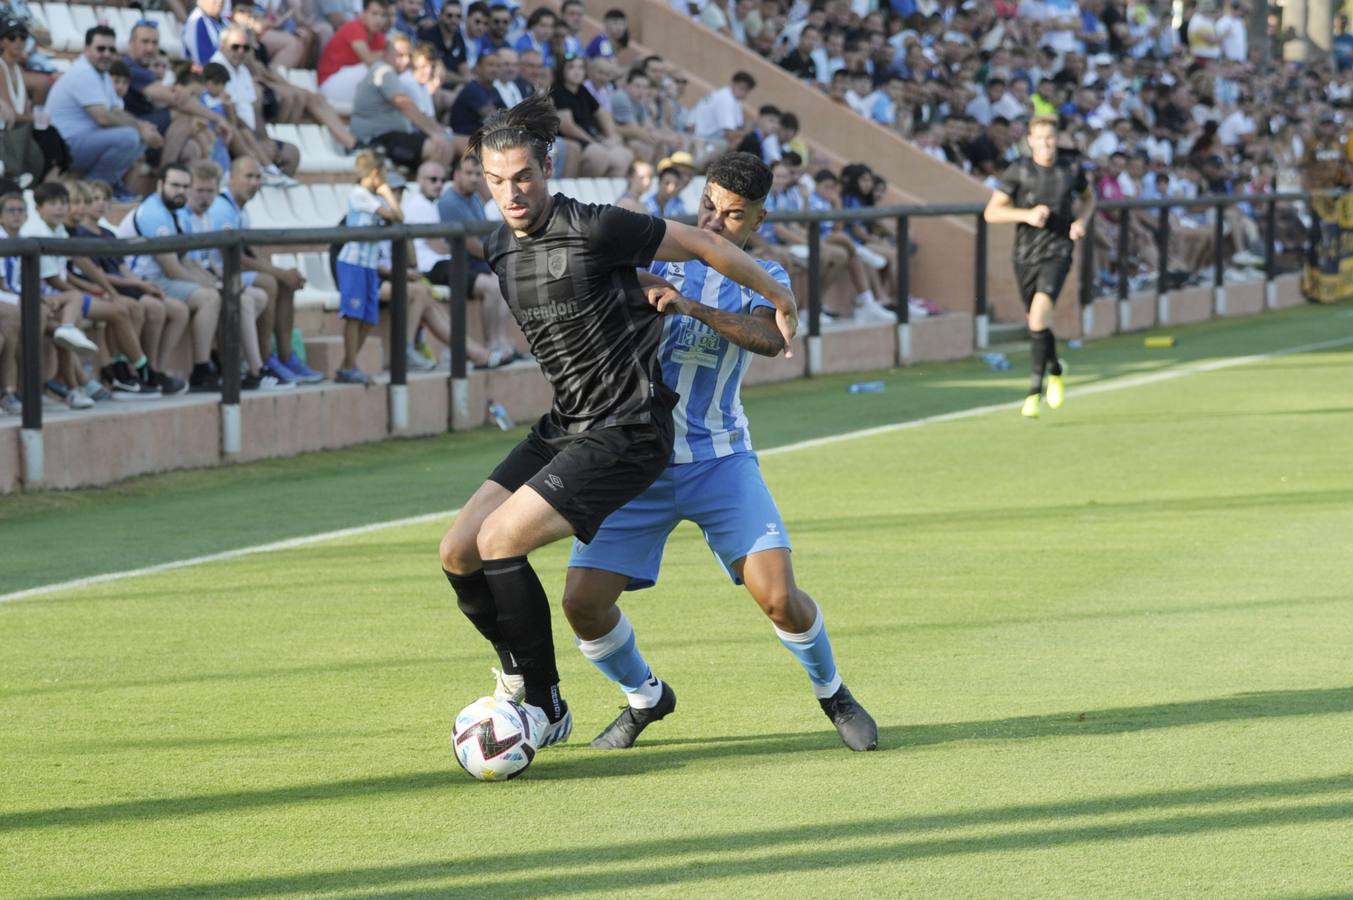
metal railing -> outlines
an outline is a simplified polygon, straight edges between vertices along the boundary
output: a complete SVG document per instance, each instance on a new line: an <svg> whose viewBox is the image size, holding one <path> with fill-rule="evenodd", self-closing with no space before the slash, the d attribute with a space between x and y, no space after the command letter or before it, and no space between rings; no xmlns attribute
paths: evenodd
<svg viewBox="0 0 1353 900"><path fill-rule="evenodd" d="M1271 285L1276 275L1275 235L1278 203L1310 201L1310 194L1303 191L1250 195L1205 195L1194 198L1102 201L1097 203L1097 214L1091 217L1087 235L1079 243L1080 264L1079 301L1083 307L1093 302L1095 267L1094 228L1099 212L1118 212L1119 235L1116 255L1119 267L1118 300L1128 300L1129 229L1124 227L1132 210L1159 210L1155 236L1160 262L1156 292L1166 296L1170 289L1167 265L1171 209L1217 209L1214 225L1214 287L1224 287L1225 262L1229 257L1224 248L1222 207L1246 204L1265 207L1263 234L1265 281ZM913 205L769 214L767 220L773 222L806 223L892 220L895 224L897 261L895 309L899 326L908 326L911 283L910 248L910 223L912 219L940 217L971 218L974 224L974 263L973 310L976 348L988 346L989 313L988 282L988 225L984 218L985 203L959 203L931 205ZM808 228L808 336L820 336L821 280L821 247L817 228ZM899 344L899 358L905 357Z"/></svg>
<svg viewBox="0 0 1353 900"><path fill-rule="evenodd" d="M501 223L489 221L362 228L271 229L204 233L146 238L21 238L0 240L0 255L21 258L22 428L28 483L41 483L42 371L41 255L73 257L136 256L210 249L223 251L222 311L216 335L221 366L222 448L226 455L240 452L240 289L244 247L321 246L346 242L392 241L390 323L390 430L402 431L408 423L407 360L400 348L407 330L407 282L408 240L418 238L447 239L451 250L450 299L451 352L448 429L468 417L466 330L467 264L466 238L491 234ZM822 246L818 222L895 222L897 262L895 306L898 324L897 363L910 358L909 306L911 287L911 221L918 218L971 217L975 227L973 308L976 347L986 347L988 327L988 226L983 217L984 203L958 203L772 213L768 221L807 224L807 336L810 342L808 373L814 370L813 358L821 335L822 285ZM1268 284L1268 304L1272 306L1277 203L1310 200L1310 194L1292 192L1279 194L1113 201L1099 204L1099 211L1118 213L1119 302L1128 300L1129 282L1126 270L1128 229L1124 227L1132 210L1160 210L1155 236L1162 264L1156 292L1164 296L1169 290L1167 267L1170 208L1215 208L1214 285L1223 288L1225 261L1221 208L1237 204L1265 205L1265 277ZM1094 300L1095 255L1093 228L1097 213L1081 246L1080 304L1088 305Z"/></svg>

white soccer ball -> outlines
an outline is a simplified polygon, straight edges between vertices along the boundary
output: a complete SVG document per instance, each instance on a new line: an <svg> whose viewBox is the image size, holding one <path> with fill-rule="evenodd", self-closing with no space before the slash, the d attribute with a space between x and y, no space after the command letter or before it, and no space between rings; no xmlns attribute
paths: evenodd
<svg viewBox="0 0 1353 900"><path fill-rule="evenodd" d="M508 780L522 773L532 762L536 749L530 738L532 725L524 709L516 702L485 696L473 702L457 714L452 733L453 751L458 762L468 774L483 781L497 781Z"/></svg>

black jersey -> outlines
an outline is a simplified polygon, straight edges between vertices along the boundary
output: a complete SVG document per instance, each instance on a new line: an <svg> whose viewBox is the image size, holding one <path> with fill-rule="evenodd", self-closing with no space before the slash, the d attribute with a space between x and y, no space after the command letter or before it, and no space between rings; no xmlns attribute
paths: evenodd
<svg viewBox="0 0 1353 900"><path fill-rule="evenodd" d="M547 223L527 237L518 237L506 224L487 237L484 256L499 278L504 296L555 394L551 414L561 431L575 433L601 427L652 422L654 410L671 411L677 396L662 383L657 354L664 317L649 304L639 284L636 269L648 267L665 234L665 221L612 206L583 204L556 193Z"/></svg>
<svg viewBox="0 0 1353 900"><path fill-rule="evenodd" d="M1085 174L1078 164L1057 163L1050 167L1041 166L1025 156L1008 166L1000 179L999 190L1011 197L1015 207L1025 209L1046 205L1051 211L1044 228L1036 228L1022 223L1018 224L1013 256L1016 263L1032 263L1071 253L1074 247L1068 234L1073 218L1073 201L1086 191L1088 184Z"/></svg>

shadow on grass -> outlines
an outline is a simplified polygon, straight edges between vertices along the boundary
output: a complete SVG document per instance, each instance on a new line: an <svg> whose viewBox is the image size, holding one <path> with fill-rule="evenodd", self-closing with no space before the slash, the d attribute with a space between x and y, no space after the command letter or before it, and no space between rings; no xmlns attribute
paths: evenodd
<svg viewBox="0 0 1353 900"><path fill-rule="evenodd" d="M881 728L880 748L893 750L977 740L1004 741L1117 734L1220 722L1353 713L1353 688L1265 692L1196 701L982 721L925 725L897 725ZM52 827L75 827L123 821L145 822L325 800L478 787L451 766L443 770L184 797L171 797L0 814L0 833ZM534 767L529 777L536 781L622 777L721 759L813 751L842 753L837 736L827 730L803 733L757 734L700 739L654 740L635 752L607 753L572 747L551 750L549 762ZM867 765L868 756L852 757L842 764Z"/></svg>
<svg viewBox="0 0 1353 900"><path fill-rule="evenodd" d="M1024 804L923 815L882 816L859 820L609 844L517 851L388 866L372 866L227 881L187 883L133 891L109 891L62 895L93 900L154 896L206 896L231 898L345 891L379 891L383 897L514 896L617 891L643 886L696 884L722 878L821 872L963 855L1048 849L1079 844L1170 837L1279 826L1331 823L1353 819L1353 798L1312 802L1336 794L1353 792L1353 773L1336 776L1121 795L1043 804ZM1065 823L1059 820L1142 814L1128 821ZM997 833L947 835L946 830L1005 827ZM1184 809L1240 802L1261 808ZM435 886L416 884L448 879L454 883Z"/></svg>

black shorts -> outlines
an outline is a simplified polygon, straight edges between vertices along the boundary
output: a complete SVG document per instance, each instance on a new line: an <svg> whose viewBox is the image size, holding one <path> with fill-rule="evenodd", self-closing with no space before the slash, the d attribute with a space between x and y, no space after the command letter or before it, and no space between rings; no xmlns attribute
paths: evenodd
<svg viewBox="0 0 1353 900"><path fill-rule="evenodd" d="M578 540L589 544L605 518L648 488L667 467L673 446L671 414L663 411L654 424L619 425L573 434L559 433L548 414L539 420L524 440L518 444L488 478L512 492L528 484L570 523Z"/></svg>
<svg viewBox="0 0 1353 900"><path fill-rule="evenodd" d="M1073 258L1068 254L1031 263L1015 263L1014 267L1021 298L1027 310L1031 308L1036 293L1046 293L1055 305L1070 270Z"/></svg>
<svg viewBox="0 0 1353 900"><path fill-rule="evenodd" d="M479 275L486 274L495 276L490 266L482 260L477 258L468 259L466 291L467 298L474 299L473 294L474 285ZM427 274L430 280L435 284L450 286L451 269L452 263L450 259L444 259L435 264Z"/></svg>
<svg viewBox="0 0 1353 900"><path fill-rule="evenodd" d="M380 135L372 139L369 143L382 149L389 160L399 166L416 169L422 161L422 150L427 137L422 132L412 132L392 131Z"/></svg>

